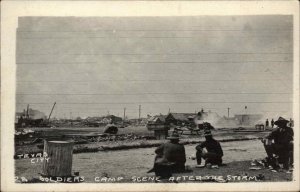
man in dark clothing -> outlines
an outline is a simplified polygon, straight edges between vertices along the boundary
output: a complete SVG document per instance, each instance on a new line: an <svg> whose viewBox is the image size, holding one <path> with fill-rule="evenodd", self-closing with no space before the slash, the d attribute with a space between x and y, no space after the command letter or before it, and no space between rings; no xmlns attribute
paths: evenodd
<svg viewBox="0 0 300 192"><path fill-rule="evenodd" d="M263 141L266 152L268 156L267 159L268 160L270 165L274 168L278 168L278 164L276 163L276 159L278 159L278 162L283 164L283 168L285 169L289 169L289 164L293 164L293 129L287 126L287 125L289 121L281 117L279 117L279 118L274 124L278 126L278 127L267 136L265 138Z"/></svg>
<svg viewBox="0 0 300 192"><path fill-rule="evenodd" d="M266 119L265 128L268 128L269 126L269 121L270 120Z"/></svg>
<svg viewBox="0 0 300 192"><path fill-rule="evenodd" d="M272 129L274 126L274 120L272 118L271 123Z"/></svg>
<svg viewBox="0 0 300 192"><path fill-rule="evenodd" d="M155 151L156 154L154 166L148 173L154 171L156 175L156 176L160 176L163 178L168 178L172 176L172 173L184 172L185 170L185 166L186 158L185 149L183 145L179 143L179 136L177 132L174 132L169 138L170 142L160 145Z"/></svg>
<svg viewBox="0 0 300 192"><path fill-rule="evenodd" d="M223 152L222 148L219 142L214 139L210 131L206 131L204 135L206 140L206 141L196 146L196 150L197 150L196 154L197 164L199 165L201 164L201 160L202 158L205 159L205 165L209 164L214 165L220 165L222 164L222 160ZM207 152L203 152L203 149L206 148Z"/></svg>

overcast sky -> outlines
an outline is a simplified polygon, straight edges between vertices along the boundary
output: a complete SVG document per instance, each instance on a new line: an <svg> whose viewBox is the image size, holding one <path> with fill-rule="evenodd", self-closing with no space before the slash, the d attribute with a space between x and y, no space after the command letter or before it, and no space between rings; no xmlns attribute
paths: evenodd
<svg viewBox="0 0 300 192"><path fill-rule="evenodd" d="M33 108L44 112L48 115L54 102L58 102L54 111L54 116L59 117L93 116L104 115L108 113L123 116L123 108L126 107L126 116L131 117L138 117L138 105L142 107L141 114L144 118L147 114L166 114L170 108L171 112L194 112L202 108L216 112L220 115L226 115L229 106L231 116L240 113L259 113L271 117L282 115L288 117L292 114L293 45L292 32L292 16L200 16L198 17L92 17L85 18L75 17L20 17L17 32L17 110L21 111L28 104Z"/></svg>

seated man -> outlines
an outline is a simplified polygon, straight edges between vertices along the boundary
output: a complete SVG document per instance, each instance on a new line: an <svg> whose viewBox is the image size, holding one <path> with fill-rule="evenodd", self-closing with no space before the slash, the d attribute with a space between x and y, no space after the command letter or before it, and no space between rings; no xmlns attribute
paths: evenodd
<svg viewBox="0 0 300 192"><path fill-rule="evenodd" d="M267 163L273 167L275 169L279 168L278 162L279 163L283 164L283 168L288 170L290 164L293 164L293 129L287 126L287 125L289 121L281 117L280 116L278 120L273 123L278 126L278 127L267 136L263 140L264 145L266 152L268 156L267 159Z"/></svg>
<svg viewBox="0 0 300 192"><path fill-rule="evenodd" d="M184 172L185 170L185 166L186 158L185 149L183 145L179 143L179 136L177 132L173 132L171 136L166 139L170 139L170 142L162 144L162 145L158 147L155 151L156 154L154 166L148 173L154 171L156 175L156 176L160 176L163 178L167 178L173 175L171 174L173 173Z"/></svg>
<svg viewBox="0 0 300 192"><path fill-rule="evenodd" d="M222 148L219 142L215 140L212 136L211 131L207 130L206 130L204 134L206 141L205 141L199 145L196 146L196 151L197 149L196 155L197 163L200 167L202 158L205 159L205 166L208 164L215 165L216 167L222 164L222 160L223 152ZM207 152L203 152L203 149L206 148Z"/></svg>

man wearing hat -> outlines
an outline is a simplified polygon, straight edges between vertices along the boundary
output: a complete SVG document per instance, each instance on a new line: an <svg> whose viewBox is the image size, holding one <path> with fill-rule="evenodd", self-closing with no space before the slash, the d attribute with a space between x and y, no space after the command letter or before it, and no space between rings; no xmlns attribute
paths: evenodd
<svg viewBox="0 0 300 192"><path fill-rule="evenodd" d="M212 166L217 167L222 164L222 160L223 152L222 148L219 142L213 138L210 130L206 130L204 133L204 135L206 140L202 143L201 144L196 146L197 153L196 151L196 153L197 163L199 167L201 164L201 159L203 158L205 161L205 166L209 164L214 165ZM203 151L204 148L208 151L206 152Z"/></svg>
<svg viewBox="0 0 300 192"><path fill-rule="evenodd" d="M179 141L179 136L177 132L173 132L173 133L170 137L166 138L170 140L170 141L159 146L155 151L156 154L154 166L149 172L155 172L156 176L161 176L166 178L172 176L172 173L181 172L185 171L185 167L186 157L184 145L180 144Z"/></svg>
<svg viewBox="0 0 300 192"><path fill-rule="evenodd" d="M276 159L278 159L278 162L283 164L283 168L285 169L289 169L289 164L293 164L293 129L287 126L289 122L289 121L281 117L280 116L278 120L273 123L278 127L267 136L265 138L263 141L264 145L267 155L268 155L267 160L272 167L276 169L277 167L278 169L278 164L276 164Z"/></svg>

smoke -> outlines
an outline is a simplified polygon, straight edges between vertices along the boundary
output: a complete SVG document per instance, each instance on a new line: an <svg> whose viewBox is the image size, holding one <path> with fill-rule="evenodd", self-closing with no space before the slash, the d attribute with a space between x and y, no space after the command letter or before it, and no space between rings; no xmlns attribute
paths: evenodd
<svg viewBox="0 0 300 192"><path fill-rule="evenodd" d="M215 124L215 128L236 128L241 126L237 119L233 118L221 117L221 118L217 120Z"/></svg>
<svg viewBox="0 0 300 192"><path fill-rule="evenodd" d="M37 110L31 109L29 109L28 114L31 119L45 119L48 117L42 112Z"/></svg>
<svg viewBox="0 0 300 192"><path fill-rule="evenodd" d="M199 124L204 124L202 123L207 122L210 123L214 128L218 127L218 124L221 118L217 113L209 112L200 112L196 115L198 116L194 119L194 121L196 125Z"/></svg>
<svg viewBox="0 0 300 192"><path fill-rule="evenodd" d="M269 120L269 124L272 119L277 120L279 116L277 113L264 115L260 114L249 114L247 115L243 114L239 114L229 118L224 116L224 117L219 116L217 113L211 112L200 112L197 114L197 118L195 118L195 123L197 124L201 124L205 122L206 122L210 123L213 127L218 128L227 128L248 127L255 127L256 124L265 124L267 118Z"/></svg>

